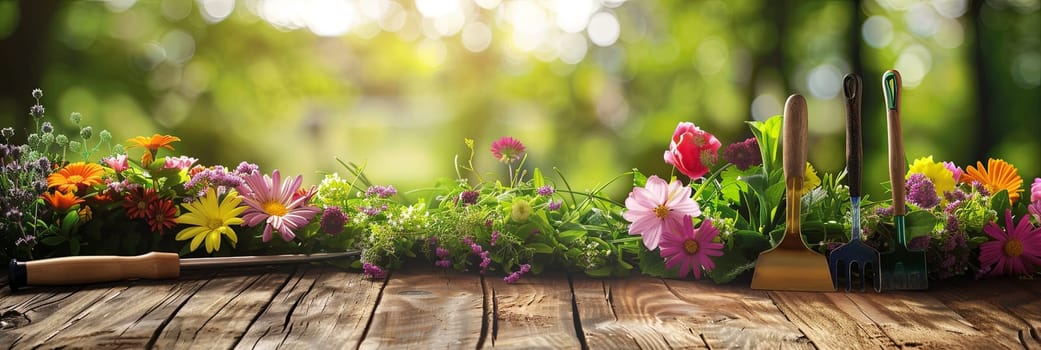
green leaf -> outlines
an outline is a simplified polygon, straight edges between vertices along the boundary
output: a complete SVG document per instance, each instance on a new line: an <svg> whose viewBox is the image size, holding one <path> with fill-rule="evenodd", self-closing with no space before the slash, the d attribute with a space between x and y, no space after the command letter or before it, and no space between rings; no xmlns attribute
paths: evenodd
<svg viewBox="0 0 1041 350"><path fill-rule="evenodd" d="M66 238L62 236L48 236L41 239L41 243L45 245L52 246L56 246L61 244L65 242Z"/></svg>
<svg viewBox="0 0 1041 350"><path fill-rule="evenodd" d="M776 115L763 122L754 121L748 122L754 135L758 142L763 160L763 167L768 173L774 169L779 169L778 164L780 160L778 158L778 151L780 146L780 142L782 123L782 116Z"/></svg>
<svg viewBox="0 0 1041 350"><path fill-rule="evenodd" d="M76 205L69 210L64 217L61 222L61 232L66 235L72 232L73 230L79 222L78 205Z"/></svg>
<svg viewBox="0 0 1041 350"><path fill-rule="evenodd" d="M935 215L928 211L915 211L906 215L905 220L905 231L907 235L907 239L910 240L920 236L929 235L933 230L939 221Z"/></svg>
<svg viewBox="0 0 1041 350"><path fill-rule="evenodd" d="M736 166L727 168L720 176L720 192L726 201L732 203L736 203L740 201L740 196L741 192L747 192L749 189L748 183L740 180L747 176L748 176L758 172L759 167L751 167L745 170L740 170Z"/></svg>
<svg viewBox="0 0 1041 350"><path fill-rule="evenodd" d="M728 243L728 247L735 253L738 253L750 260L756 259L761 252L772 248L770 241L763 235L758 232L749 230L739 230L732 234Z"/></svg>
<svg viewBox="0 0 1041 350"><path fill-rule="evenodd" d="M711 258L716 266L713 270L708 272L708 276L714 281L719 284L727 283L733 280L742 274L754 268L755 264L754 260L747 259L744 255L739 252L734 251L730 251L721 256Z"/></svg>
<svg viewBox="0 0 1041 350"><path fill-rule="evenodd" d="M633 168L634 183L634 187L644 187L646 186L647 176L640 172L637 168Z"/></svg>
<svg viewBox="0 0 1041 350"><path fill-rule="evenodd" d="M540 243L536 242L537 243L531 243L526 245L527 248L533 249L535 253L542 254L551 254L556 250L552 247L544 243Z"/></svg>
<svg viewBox="0 0 1041 350"><path fill-rule="evenodd" d="M545 186L545 180L542 172L539 168L535 168L533 172L533 178L532 176L533 184L534 188L539 188Z"/></svg>
<svg viewBox="0 0 1041 350"><path fill-rule="evenodd" d="M990 199L990 206L993 211L997 214L997 223L1001 226L1005 226L1005 216L1006 210L1010 209L1010 203L1009 194L1007 190L1003 190L993 195Z"/></svg>
<svg viewBox="0 0 1041 350"><path fill-rule="evenodd" d="M596 269L590 270L585 270L586 274L593 277L609 277L614 269L610 266L607 266Z"/></svg>
<svg viewBox="0 0 1041 350"><path fill-rule="evenodd" d="M577 239L585 236L587 231L581 230L566 230L568 231L561 232L558 236L559 240L566 243L570 243Z"/></svg>

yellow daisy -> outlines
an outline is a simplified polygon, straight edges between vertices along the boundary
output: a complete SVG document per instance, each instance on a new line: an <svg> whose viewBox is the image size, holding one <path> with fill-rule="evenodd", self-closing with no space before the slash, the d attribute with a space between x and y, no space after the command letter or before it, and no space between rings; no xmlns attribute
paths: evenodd
<svg viewBox="0 0 1041 350"><path fill-rule="evenodd" d="M917 158L909 168L908 172L905 177L907 180L912 174L919 173L925 175L933 183L935 191L938 197L944 199L944 192L949 192L954 190L955 184L953 173L941 163L934 162L932 156Z"/></svg>
<svg viewBox="0 0 1041 350"><path fill-rule="evenodd" d="M230 225L241 225L244 220L238 216L248 208L240 205L243 199L234 191L230 191L218 204L218 196L213 189L209 187L205 195L194 201L182 205L188 211L175 220L180 224L194 225L179 232L175 240L186 240L191 239L190 250L195 251L204 240L207 253L220 250L221 235L226 235L233 245L237 243L237 236Z"/></svg>
<svg viewBox="0 0 1041 350"><path fill-rule="evenodd" d="M800 191L800 196L803 196L820 185L821 181L812 165L807 161L806 168L804 174L804 179L802 188Z"/></svg>

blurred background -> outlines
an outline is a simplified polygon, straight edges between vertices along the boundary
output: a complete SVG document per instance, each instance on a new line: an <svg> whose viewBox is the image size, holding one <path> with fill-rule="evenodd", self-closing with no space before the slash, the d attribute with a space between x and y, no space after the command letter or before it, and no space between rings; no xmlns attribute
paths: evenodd
<svg viewBox="0 0 1041 350"><path fill-rule="evenodd" d="M244 159L318 181L322 172L342 171L334 158L366 164L373 180L408 190L431 185L437 177L454 177L453 155L466 156L464 137L477 140L477 168L504 176L505 169L486 152L492 140L513 135L529 147L528 167L559 167L575 188L590 188L634 167L667 177L672 169L661 159L677 122L691 121L729 144L752 136L744 122L780 114L787 95L801 93L809 99L811 161L819 170L834 172L844 168L844 113L840 89L842 75L852 71L864 76L865 187L874 197L885 197L881 183L886 181L885 121L879 77L888 68L900 69L904 80L903 123L908 160L928 155L962 165L995 156L1015 164L1028 184L1041 173L1041 0L678 1L572 0L214 0L2 1L0 12L0 126L15 126L22 141L30 127L31 89L42 88L48 118L67 133L76 133L68 114L78 111L94 130L108 129L117 141L158 132L182 137L176 151L199 158L203 164L235 165ZM618 199L630 190L624 180L611 189Z"/></svg>

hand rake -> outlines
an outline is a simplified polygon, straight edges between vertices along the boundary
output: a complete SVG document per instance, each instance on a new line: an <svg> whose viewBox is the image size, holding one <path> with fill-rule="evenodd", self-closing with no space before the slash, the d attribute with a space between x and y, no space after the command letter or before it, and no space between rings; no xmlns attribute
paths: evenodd
<svg viewBox="0 0 1041 350"><path fill-rule="evenodd" d="M829 274L828 263L825 257L809 249L802 240L800 226L801 190L806 163L807 114L805 99L799 95L791 95L786 102L783 120L783 167L786 179L787 212L785 232L777 246L760 254L756 263L751 288L756 289L806 291L835 291Z"/></svg>
<svg viewBox="0 0 1041 350"><path fill-rule="evenodd" d="M883 90L886 102L889 150L889 169L893 199L894 224L896 229L896 242L892 250L881 254L882 272L882 288L889 290L919 290L928 289L928 281L926 256L924 251L912 251L908 249L905 228L906 207L904 203L905 191L904 169L905 163L903 150L900 120L901 87L902 81L899 73L895 70L888 70L883 75Z"/></svg>
<svg viewBox="0 0 1041 350"><path fill-rule="evenodd" d="M840 280L844 277L846 283L844 288L847 292L854 288L854 284L859 284L860 290L864 291L869 282L878 293L882 284L880 274L878 270L880 265L880 256L878 251L861 241L861 229L860 210L862 167L861 119L862 83L858 75L850 74L843 78L843 88L846 105L847 127L846 148L847 176L852 209L852 223L851 240L831 252L828 258L831 271L831 276L836 290L840 288ZM859 283L854 283L854 276L859 277Z"/></svg>

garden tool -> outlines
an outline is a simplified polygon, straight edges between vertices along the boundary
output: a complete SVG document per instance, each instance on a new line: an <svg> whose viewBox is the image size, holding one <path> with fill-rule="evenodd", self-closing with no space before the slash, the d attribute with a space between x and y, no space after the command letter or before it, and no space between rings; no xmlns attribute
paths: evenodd
<svg viewBox="0 0 1041 350"><path fill-rule="evenodd" d="M13 291L25 286L49 286L109 282L133 279L173 279L178 278L182 269L202 269L301 263L360 256L360 250L353 250L345 252L334 253L258 256L191 258L182 259L175 253L153 252L136 256L84 256L53 258L22 262L12 259L9 266L9 285Z"/></svg>
<svg viewBox="0 0 1041 350"><path fill-rule="evenodd" d="M799 95L791 95L785 105L783 121L783 166L786 182L786 225L784 235L775 247L761 253L756 263L751 288L756 289L806 291L834 291L834 286L830 277L827 258L808 248L802 240L800 224L801 191L806 163L807 114L805 99Z"/></svg>
<svg viewBox="0 0 1041 350"><path fill-rule="evenodd" d="M889 172L892 190L894 223L896 232L896 241L893 248L889 251L881 254L881 260L882 288L889 290L919 290L928 288L927 268L926 255L924 251L912 251L907 248L907 241L905 227L905 216L906 212L905 199L905 163L900 122L900 105L902 80L899 73L895 70L888 70L883 75L883 92L885 97L887 114L889 161Z"/></svg>
<svg viewBox="0 0 1041 350"><path fill-rule="evenodd" d="M840 278L844 277L846 282L845 291L850 291L854 285L854 276L858 277L862 292L870 282L877 293L881 289L881 276L878 272L880 256L878 251L861 241L861 210L860 206L861 196L862 163L861 120L862 82L858 75L848 73L843 80L843 89L846 107L847 125L846 150L847 175L851 204L852 218L851 240L831 252L828 257L833 282L836 290L840 288ZM872 276L867 276L870 271Z"/></svg>

